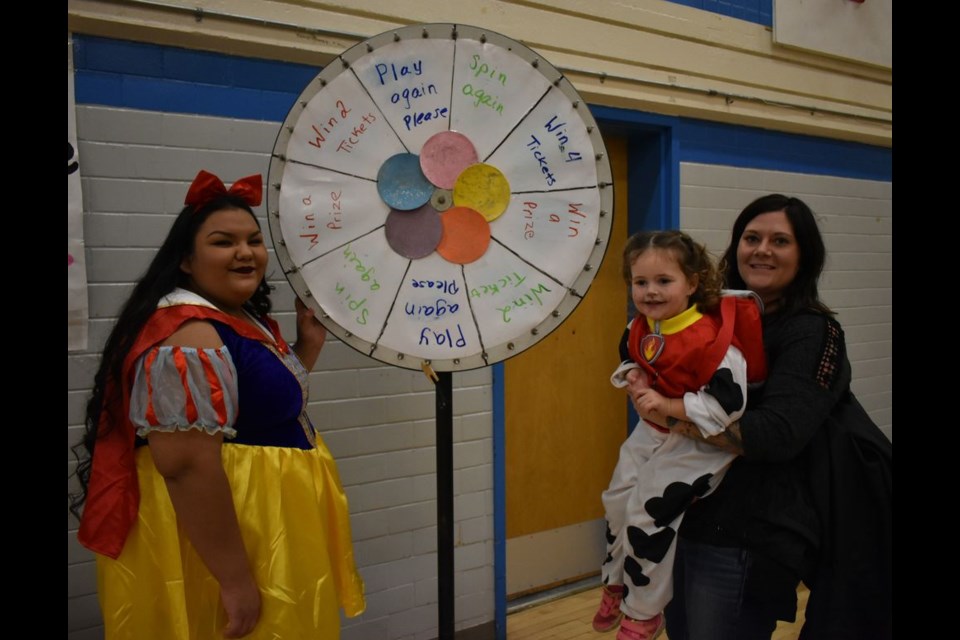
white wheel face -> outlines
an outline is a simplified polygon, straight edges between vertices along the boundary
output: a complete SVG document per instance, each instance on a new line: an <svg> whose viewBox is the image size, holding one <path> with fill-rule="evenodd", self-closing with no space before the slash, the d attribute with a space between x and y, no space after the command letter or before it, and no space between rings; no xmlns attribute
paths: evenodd
<svg viewBox="0 0 960 640"><path fill-rule="evenodd" d="M606 251L612 221L613 189L609 160L595 121L571 84L555 68L525 46L498 34L465 25L428 24L382 33L345 51L307 86L281 126L270 163L267 202L271 230L281 266L296 293L317 312L324 325L344 342L383 363L418 370L426 361L437 371L466 370L490 365L522 352L558 327L586 294Z"/></svg>

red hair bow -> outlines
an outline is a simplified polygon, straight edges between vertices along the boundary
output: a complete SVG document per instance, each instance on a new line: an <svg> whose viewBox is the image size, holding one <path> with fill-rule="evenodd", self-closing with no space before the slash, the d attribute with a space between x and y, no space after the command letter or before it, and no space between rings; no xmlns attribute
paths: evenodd
<svg viewBox="0 0 960 640"><path fill-rule="evenodd" d="M196 210L201 208L214 199L228 194L239 197L252 207L260 205L262 198L262 174L256 174L239 179L227 190L224 184L217 176L204 170L200 170L190 186L185 199L185 204L191 206Z"/></svg>

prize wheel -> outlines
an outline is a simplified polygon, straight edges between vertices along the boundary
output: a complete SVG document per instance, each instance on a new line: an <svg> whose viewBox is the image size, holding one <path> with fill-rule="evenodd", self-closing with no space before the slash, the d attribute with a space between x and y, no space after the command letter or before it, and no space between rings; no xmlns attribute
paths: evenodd
<svg viewBox="0 0 960 640"><path fill-rule="evenodd" d="M428 364L438 371L468 370L493 364L525 350L557 328L585 296L605 253L612 223L613 188L609 160L593 117L573 86L558 70L531 49L495 32L458 24L426 24L384 32L346 50L311 81L288 114L275 143L268 174L268 218L279 263L294 290L333 334L356 350L385 363L414 370Z"/></svg>

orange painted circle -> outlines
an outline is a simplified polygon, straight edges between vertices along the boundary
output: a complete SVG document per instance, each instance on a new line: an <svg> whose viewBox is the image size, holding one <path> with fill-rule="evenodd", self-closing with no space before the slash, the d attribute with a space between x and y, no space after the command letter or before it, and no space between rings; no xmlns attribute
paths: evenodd
<svg viewBox="0 0 960 640"><path fill-rule="evenodd" d="M440 217L443 228L442 237L436 250L439 255L449 262L461 265L471 263L483 256L486 252L490 242L491 234L489 224L482 214L470 208L454 206L442 213Z"/></svg>
<svg viewBox="0 0 960 640"><path fill-rule="evenodd" d="M510 189L509 182L501 171L493 165L482 163L477 163L469 166L460 173L453 187L453 201L455 206L470 208L480 213L488 222L492 222L506 210L510 201Z"/></svg>

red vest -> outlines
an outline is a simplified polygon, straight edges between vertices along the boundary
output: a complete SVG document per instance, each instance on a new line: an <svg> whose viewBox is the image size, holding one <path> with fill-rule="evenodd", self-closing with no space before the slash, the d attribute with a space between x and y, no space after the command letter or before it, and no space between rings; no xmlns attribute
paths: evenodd
<svg viewBox="0 0 960 640"><path fill-rule="evenodd" d="M652 333L644 316L638 316L632 324L628 339L628 347L631 359L647 372L650 386L667 397L680 398L685 392L698 390L708 383L714 374L731 344L739 349L746 359L748 382L759 382L767 378L766 359L763 347L761 313L753 298L724 295L718 307L679 332L663 336L664 342L661 354L651 365L643 354L640 344L644 337Z"/></svg>

